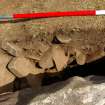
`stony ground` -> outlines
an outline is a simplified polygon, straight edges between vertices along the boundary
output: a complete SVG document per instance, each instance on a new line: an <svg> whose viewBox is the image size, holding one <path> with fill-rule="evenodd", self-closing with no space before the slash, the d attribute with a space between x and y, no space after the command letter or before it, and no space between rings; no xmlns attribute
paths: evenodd
<svg viewBox="0 0 105 105"><path fill-rule="evenodd" d="M1 94L0 97L0 105L58 105L56 104L63 105L105 105L105 83L101 82L104 80L105 82L105 75L104 77L90 76L88 77L91 81L87 81L89 80L81 77L76 76L63 82L60 82L43 88L39 90L32 90L28 88L23 90L12 93ZM92 78L97 78L97 81L94 82L100 82L100 84L93 84L92 81Z"/></svg>
<svg viewBox="0 0 105 105"><path fill-rule="evenodd" d="M97 17L65 17L41 19L23 20L17 20L6 22L0 22L0 72L1 70L0 77L0 93L8 91L15 91L22 88L30 86L34 88L34 89L39 88L42 79L45 75L46 73L52 76L57 75L61 71L68 66L72 67L72 66L79 65L83 65L90 62L94 61L105 56L105 27L104 23L105 21L105 17L103 16L99 16ZM21 0L23 1L17 0L8 0L10 1L5 0L1 0L0 5L0 15L10 15L14 13L22 13L35 12L58 11L78 10L85 9L104 9L104 4L105 0L72 0L74 1L68 0L57 0L59 1L51 0ZM75 65L71 65L73 61L75 64L73 63Z"/></svg>

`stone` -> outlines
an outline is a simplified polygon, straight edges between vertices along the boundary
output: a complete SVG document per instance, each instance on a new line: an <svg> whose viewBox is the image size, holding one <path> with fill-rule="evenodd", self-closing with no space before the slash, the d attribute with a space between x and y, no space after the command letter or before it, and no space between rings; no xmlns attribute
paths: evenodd
<svg viewBox="0 0 105 105"><path fill-rule="evenodd" d="M40 67L44 68L42 69L47 69L53 67L54 66L52 54L52 50L50 49L44 53L39 62Z"/></svg>
<svg viewBox="0 0 105 105"><path fill-rule="evenodd" d="M53 55L53 59L55 63L57 70L60 71L65 67L66 67L67 63L69 59L69 57L65 55L65 50L64 52L63 48L58 45L54 45L56 46L53 46L52 51Z"/></svg>
<svg viewBox="0 0 105 105"><path fill-rule="evenodd" d="M23 52L21 48L16 45L15 44L4 41L2 44L2 49L6 51L8 53L13 56L18 56L22 55L22 51Z"/></svg>
<svg viewBox="0 0 105 105"><path fill-rule="evenodd" d="M15 80L15 76L10 72L9 72L7 68L6 68L8 64L12 57L6 54L4 51L0 50L0 87L2 87L9 84L10 83L11 83Z"/></svg>
<svg viewBox="0 0 105 105"><path fill-rule="evenodd" d="M16 76L20 78L28 76L30 74L34 74L35 75L45 72L41 69L39 69L35 67L35 64L28 59L23 57L15 57L15 59L14 57L8 65L8 67L12 73L16 75Z"/></svg>
<svg viewBox="0 0 105 105"><path fill-rule="evenodd" d="M76 53L76 60L77 64L82 65L84 65L86 62L86 55L80 51L76 49L75 51Z"/></svg>
<svg viewBox="0 0 105 105"><path fill-rule="evenodd" d="M72 40L69 36L60 34L55 36L57 37L57 39L62 43L68 43Z"/></svg>
<svg viewBox="0 0 105 105"><path fill-rule="evenodd" d="M49 43L45 43L47 42L43 39L43 40L42 42L40 37L40 39L36 38L31 40L30 38L30 41L28 37L27 38L29 41L27 44L27 40L22 41L21 43L23 43L24 54L26 58L27 58L39 61L45 52L47 52L47 51L50 47ZM21 44L20 45L21 47Z"/></svg>

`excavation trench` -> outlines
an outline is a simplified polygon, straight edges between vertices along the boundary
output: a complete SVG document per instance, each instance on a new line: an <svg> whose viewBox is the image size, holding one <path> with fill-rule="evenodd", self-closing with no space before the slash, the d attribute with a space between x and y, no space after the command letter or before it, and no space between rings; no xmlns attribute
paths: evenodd
<svg viewBox="0 0 105 105"><path fill-rule="evenodd" d="M5 64L9 72L13 74L16 78L12 86L14 87L6 86L2 87L3 91L8 90L8 87L13 89L11 90L16 91L26 88L31 87L34 83L35 80L38 84L39 80L33 79L32 75L28 75L29 81L26 79L27 77L23 78L21 78L21 74L23 76L22 77L26 76L24 75L31 72L30 70L35 68L35 73L39 73L40 69L44 69L45 71L41 74L45 74L42 80L42 86L50 85L57 82L64 81L72 77L76 76L80 76L84 78L85 78L92 75L103 77L105 76L104 70L105 68L104 64L105 60L105 57L101 56L105 56L104 51L104 42L105 42L103 36L105 33L104 29L99 31L90 29L88 30L81 30L78 32L73 32L72 35L70 29L66 35L65 33L66 31L62 29L58 29L52 37L47 35L42 33L42 34L34 38L33 36L29 34L20 39L17 36L16 38L9 41L4 41L2 45L2 49L1 53L4 57L3 59L7 59L6 63L7 64ZM77 54L78 52L80 57L79 62L77 62L78 60L76 54L79 55ZM73 61L70 63L68 63L69 59L71 59L73 56ZM53 54L53 60L54 62L51 61L52 57L51 59L49 59ZM86 63L87 58L91 63ZM38 56L41 60L35 60ZM43 52L41 57L40 57L41 51ZM67 56L68 57L68 61L66 62L66 61ZM27 67L23 66L27 63ZM12 56L12 60L9 60L11 57ZM56 71L55 70L59 69L60 67L60 70ZM48 37L51 37L49 41ZM104 81L105 79L103 78L104 79L100 81ZM96 80L92 80L94 81L99 82ZM69 34L72 36L67 36ZM86 60L85 58L84 60L85 56L86 54ZM46 69L46 68L50 68L51 69ZM52 67L52 63L54 63L53 65ZM37 71L37 67L38 69L39 71ZM66 64L66 67L64 67L65 65ZM31 68L31 69L28 68L32 67ZM37 76L37 74L34 75ZM98 60L93 60L96 59ZM65 60L64 62L62 61ZM51 66L52 68L49 67ZM64 68L63 70L61 69ZM29 83L30 80L30 85ZM32 85L31 83L32 80Z"/></svg>
<svg viewBox="0 0 105 105"><path fill-rule="evenodd" d="M93 81L95 83L100 83L105 82L105 70L104 72L105 66L105 57L102 58L97 60L93 62L82 65L77 65L77 66L72 68L68 67L67 67L57 75L52 77L53 76L49 76L49 74L45 74L45 75L42 81L42 86L48 86L57 82L65 81L66 80L71 78L75 76L79 76L85 78L87 78L88 76L92 76L96 77L89 81ZM21 89L21 87L20 83L21 84L25 82L27 81L23 78L21 79L16 78L18 79L15 80L14 91L16 91L29 87L29 86L25 84ZM76 63L75 61L74 63ZM97 78L98 77L100 78Z"/></svg>

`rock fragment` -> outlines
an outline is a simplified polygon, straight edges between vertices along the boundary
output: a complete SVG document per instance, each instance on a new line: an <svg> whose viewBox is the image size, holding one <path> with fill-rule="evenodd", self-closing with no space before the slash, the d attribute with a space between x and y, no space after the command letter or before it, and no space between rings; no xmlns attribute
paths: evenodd
<svg viewBox="0 0 105 105"><path fill-rule="evenodd" d="M10 55L14 56L18 56L22 55L22 49L16 45L12 43L8 42L5 42L5 40L2 44L2 49L9 53Z"/></svg>
<svg viewBox="0 0 105 105"><path fill-rule="evenodd" d="M57 70L60 71L66 66L68 61L69 57L65 55L65 50L64 52L63 48L58 45L54 45L56 46L53 46L52 51L53 55L53 59L55 63Z"/></svg>
<svg viewBox="0 0 105 105"><path fill-rule="evenodd" d="M6 54L5 53L4 51L0 50L0 87L1 87L13 82L15 78L15 76L11 73L8 71L6 67L8 63L11 59L11 56L10 56Z"/></svg>
<svg viewBox="0 0 105 105"><path fill-rule="evenodd" d="M32 74L36 75L45 72L41 69L35 68L35 64L30 61L29 59L22 57L15 57L17 58L13 58L9 64L8 67L12 73L16 75L16 76L20 78L25 77L30 74Z"/></svg>
<svg viewBox="0 0 105 105"><path fill-rule="evenodd" d="M54 66L53 62L52 53L52 49L49 49L49 50L45 52L43 56L42 55L40 62L39 60L39 64L43 69L47 69L50 68Z"/></svg>
<svg viewBox="0 0 105 105"><path fill-rule="evenodd" d="M62 43L68 43L72 40L71 39L69 36L60 34L55 36L57 37L57 39Z"/></svg>
<svg viewBox="0 0 105 105"><path fill-rule="evenodd" d="M80 51L76 49L75 52L76 50L76 58L77 64L82 65L84 65L86 62L86 55Z"/></svg>
<svg viewBox="0 0 105 105"><path fill-rule="evenodd" d="M75 76L71 78L70 79L70 88L75 89L86 86L93 84L91 82L81 77Z"/></svg>

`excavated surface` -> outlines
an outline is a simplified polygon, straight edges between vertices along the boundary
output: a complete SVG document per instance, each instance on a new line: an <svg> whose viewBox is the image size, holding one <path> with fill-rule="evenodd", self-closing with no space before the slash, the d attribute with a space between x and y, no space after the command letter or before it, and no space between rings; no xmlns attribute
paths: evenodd
<svg viewBox="0 0 105 105"><path fill-rule="evenodd" d="M9 79L8 80L4 80L4 74L2 77L0 76L1 79L0 84L1 88L4 88L1 86L5 86L4 87L10 83L14 82L14 79L21 78L25 78L25 82L26 80L28 85L35 88L38 84L39 86L39 81L41 81L45 73L47 73L53 76L57 74L69 65L71 67L77 65L83 65L86 63L94 61L105 56L105 24L104 26L105 21L105 17L103 16L99 16L97 17L64 17L52 18L40 19L22 20L18 20L7 22L0 22L0 56L5 56L0 61L1 65L6 61L5 65L2 66L0 70L5 74L6 74ZM37 12L60 11L78 10L85 9L104 9L104 4L105 0L80 0L82 1L76 0L73 1L69 0L56 0L58 1L52 0L21 0L23 1L17 0L12 0L6 1L8 0L2 0L0 4L0 10L1 8L0 14L3 15L7 14L10 15L14 13L22 13ZM71 65L73 61L77 61L75 65ZM27 87L26 84L23 84L22 87ZM10 79L9 75L12 75ZM31 81L37 81L35 82L31 83L33 82ZM8 71L9 73L6 72Z"/></svg>

